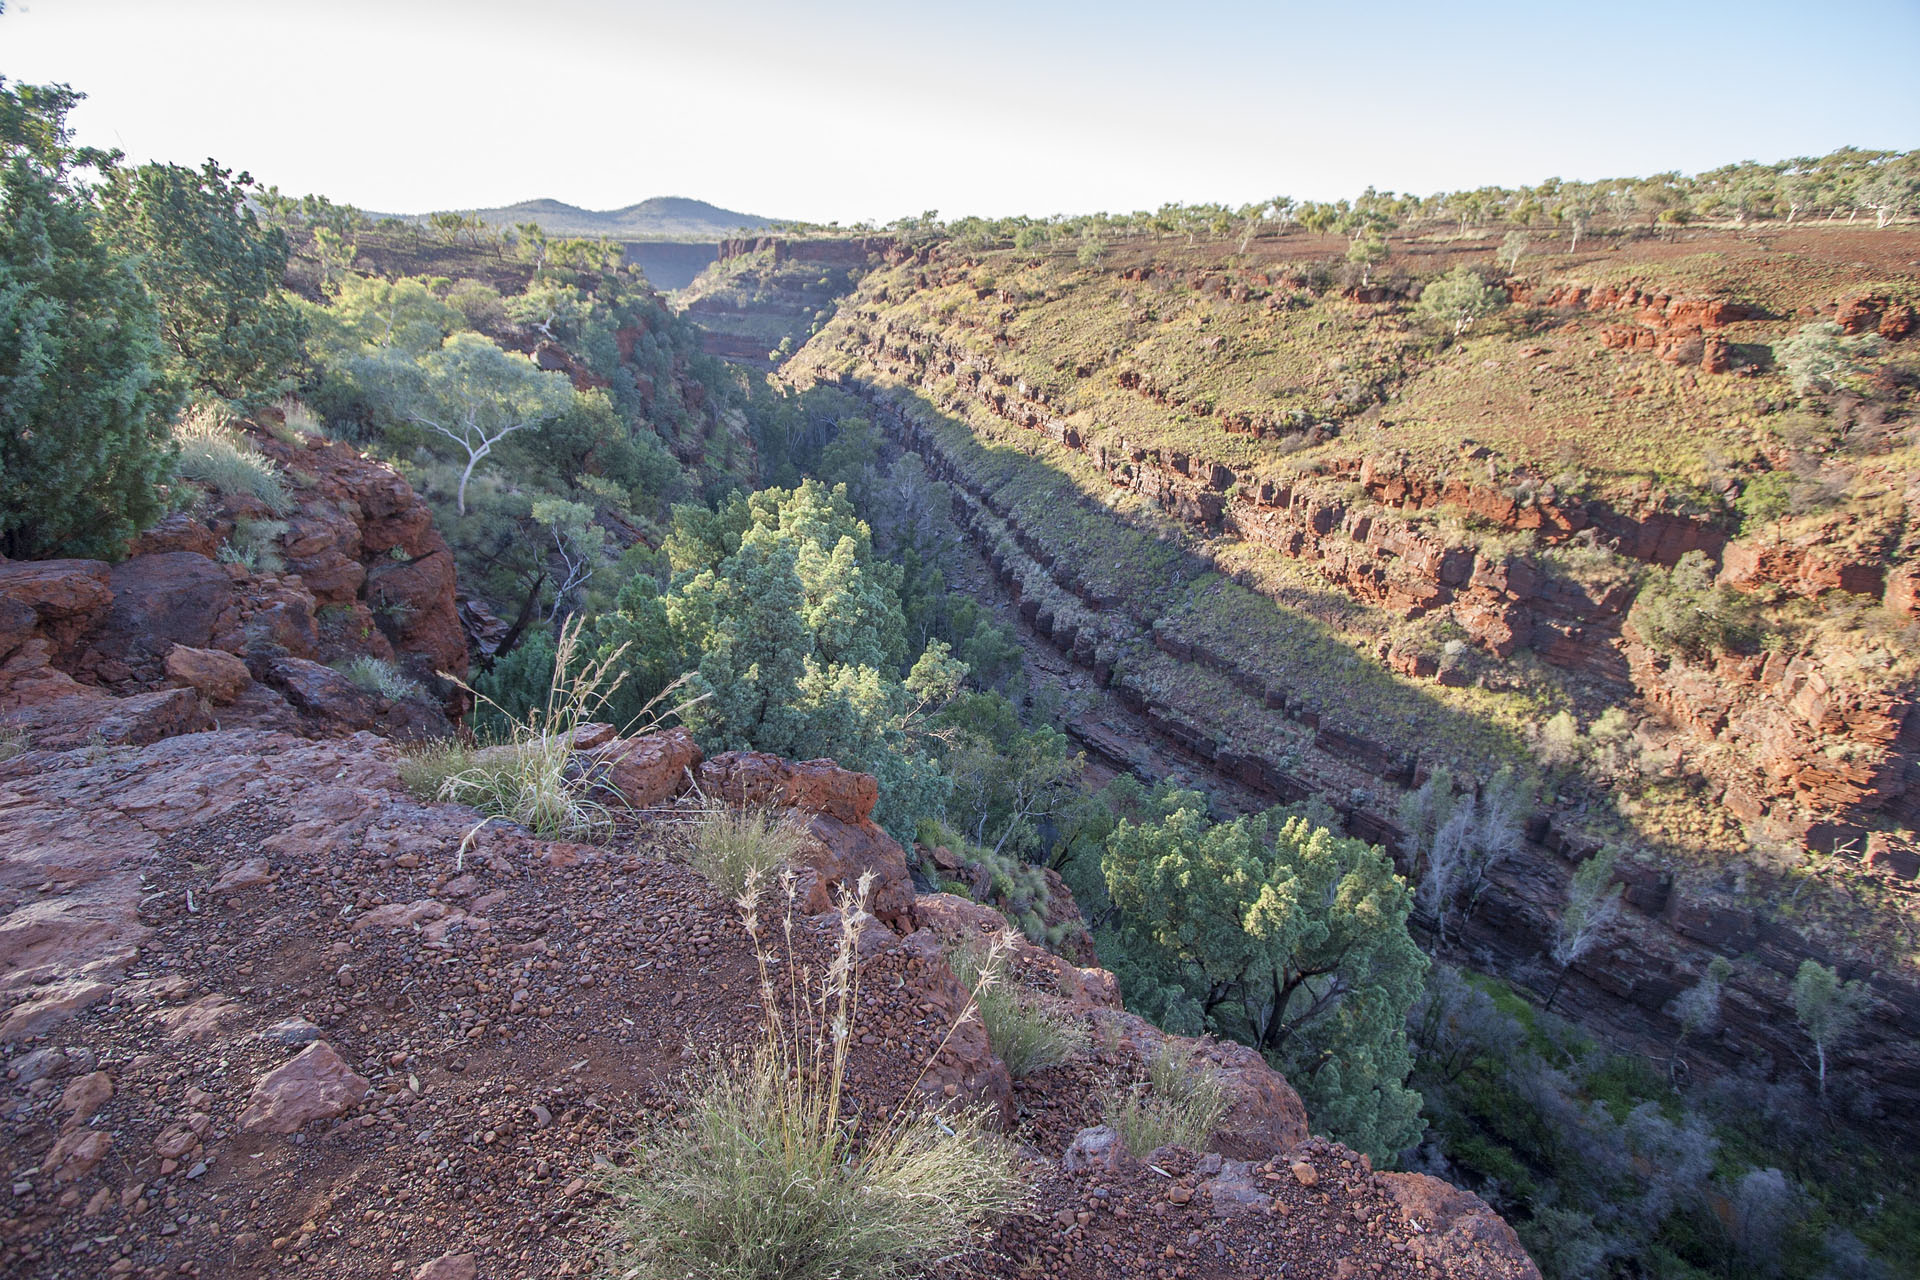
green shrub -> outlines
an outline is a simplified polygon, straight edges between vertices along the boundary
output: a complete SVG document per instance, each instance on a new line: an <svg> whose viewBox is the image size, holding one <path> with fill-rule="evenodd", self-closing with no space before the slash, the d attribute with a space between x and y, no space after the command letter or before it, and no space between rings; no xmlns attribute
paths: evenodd
<svg viewBox="0 0 1920 1280"><path fill-rule="evenodd" d="M1755 477L1746 483L1734 504L1742 518L1742 530L1747 531L1788 514L1792 509L1790 476L1781 472L1768 472Z"/></svg>
<svg viewBox="0 0 1920 1280"><path fill-rule="evenodd" d="M1668 654L1700 661L1717 652L1741 651L1752 646L1758 638L1754 603L1732 588L1714 583L1712 564L1702 551L1686 552L1667 575L1652 574L1636 600L1630 615L1634 628L1650 647Z"/></svg>
<svg viewBox="0 0 1920 1280"><path fill-rule="evenodd" d="M1004 953L974 944L960 947L949 953L949 963L961 984L978 991L977 1001L982 1024L990 1044L1015 1080L1063 1063L1086 1048L1089 1034L1077 1018L1047 1008L1035 994L1010 985L1006 979Z"/></svg>
<svg viewBox="0 0 1920 1280"><path fill-rule="evenodd" d="M1118 1132L1130 1153L1142 1158L1162 1146L1176 1146L1200 1152L1230 1106L1217 1070L1198 1061L1194 1052L1167 1041L1149 1060L1147 1086L1110 1091L1102 1097L1104 1121Z"/></svg>
<svg viewBox="0 0 1920 1280"><path fill-rule="evenodd" d="M714 1060L710 1078L696 1089L683 1122L658 1124L637 1143L633 1167L610 1180L618 1273L636 1280L828 1280L915 1276L966 1245L983 1222L1012 1208L1021 1190L1009 1147L985 1127L985 1114L976 1109L938 1114L910 1096L885 1115L864 1115L856 1128L844 1114L846 1067L862 1005L855 943L871 886L870 876L840 902L840 928L832 962L818 967L796 953L792 893L787 894L786 927L761 928L757 876L740 898L747 931L754 938L761 980L762 1038L745 1060ZM802 971L823 973L818 983L789 981ZM952 1026L959 1026L973 1010L971 1000Z"/></svg>
<svg viewBox="0 0 1920 1280"><path fill-rule="evenodd" d="M424 700L428 695L423 686L402 672L390 662L370 655L364 655L336 665L337 669L357 686L380 697L395 701L409 699Z"/></svg>
<svg viewBox="0 0 1920 1280"><path fill-rule="evenodd" d="M1879 353L1882 343L1876 334L1848 337L1839 324L1831 321L1818 321L1804 325L1776 348L1776 357L1791 379L1795 391L1802 395L1833 390L1862 372L1862 361Z"/></svg>
<svg viewBox="0 0 1920 1280"><path fill-rule="evenodd" d="M292 508L277 466L231 426L231 414L222 407L200 404L181 417L172 431L178 449L177 474L221 493L255 497L276 514L284 514Z"/></svg>
<svg viewBox="0 0 1920 1280"><path fill-rule="evenodd" d="M156 307L129 259L112 251L98 213L94 189L75 172L106 160L72 147L66 117L80 96L64 86L0 85L0 338L0 554L15 558L119 555L127 539L162 514L171 447L166 427L178 398L159 374L166 355Z"/></svg>
<svg viewBox="0 0 1920 1280"><path fill-rule="evenodd" d="M706 811L693 830L691 864L717 888L731 897L739 895L751 881L764 882L773 871L789 862L802 844L802 832L790 818L778 816L764 810L716 808Z"/></svg>

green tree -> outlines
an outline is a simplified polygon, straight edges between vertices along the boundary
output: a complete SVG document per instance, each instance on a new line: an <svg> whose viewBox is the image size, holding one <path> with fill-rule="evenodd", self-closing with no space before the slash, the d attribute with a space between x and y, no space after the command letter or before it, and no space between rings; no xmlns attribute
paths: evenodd
<svg viewBox="0 0 1920 1280"><path fill-rule="evenodd" d="M1404 1086L1412 1063L1406 1040L1406 1014L1421 991L1427 963L1406 931L1411 896L1382 850L1277 810L1216 825L1193 796L1159 822L1122 822L1108 838L1102 866L1109 893L1122 914L1131 986L1157 990L1164 1005L1196 1007L1207 1026L1259 1048L1301 1092L1318 1123L1348 1143L1383 1159L1409 1145L1421 1135L1420 1096Z"/></svg>
<svg viewBox="0 0 1920 1280"><path fill-rule="evenodd" d="M248 173L236 175L209 159L199 171L165 163L113 171L104 189L104 206L115 244L132 258L160 311L163 336L172 354L169 371L189 392L243 402L258 402L286 390L300 355L305 323L299 310L282 292L289 247L283 230L262 227L247 199L253 183Z"/></svg>
<svg viewBox="0 0 1920 1280"><path fill-rule="evenodd" d="M1462 265L1427 284L1423 289L1417 305L1419 312L1431 320L1449 327L1453 337L1457 338L1479 321L1507 304L1503 291L1487 283L1477 271Z"/></svg>
<svg viewBox="0 0 1920 1280"><path fill-rule="evenodd" d="M1813 1043L1816 1055L1818 1087L1822 1095L1826 1093L1829 1050L1854 1031L1871 998L1865 984L1860 979L1842 983L1834 969L1808 958L1799 968L1791 991L1797 1021Z"/></svg>
<svg viewBox="0 0 1920 1280"><path fill-rule="evenodd" d="M90 167L110 169L117 156L71 146L65 118L81 96L63 86L9 85L0 79L0 550L13 557L118 554L127 539L160 513L171 453L167 424L177 403L160 376L167 355L159 331L159 317L131 262L113 252L101 232L98 211L76 172Z"/></svg>
<svg viewBox="0 0 1920 1280"><path fill-rule="evenodd" d="M416 362L393 355L381 357L370 381L385 384L397 416L435 433L458 446L466 458L456 491L457 510L465 515L467 489L475 468L509 434L542 426L565 411L572 401L572 387L563 373L543 371L524 357L505 351L490 340L474 333L458 333Z"/></svg>
<svg viewBox="0 0 1920 1280"><path fill-rule="evenodd" d="M1346 261L1361 268L1363 288L1370 285L1372 271L1388 259L1389 249L1385 239L1369 230L1352 241L1346 255Z"/></svg>

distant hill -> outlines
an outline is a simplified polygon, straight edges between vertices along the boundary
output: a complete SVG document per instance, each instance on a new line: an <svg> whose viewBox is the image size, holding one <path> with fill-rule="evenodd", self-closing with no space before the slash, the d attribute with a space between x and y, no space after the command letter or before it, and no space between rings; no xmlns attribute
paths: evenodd
<svg viewBox="0 0 1920 1280"><path fill-rule="evenodd" d="M593 211L550 199L536 199L507 206L474 211L491 225L508 225L534 221L552 236L601 236L618 239L641 239L716 240L743 231L756 231L770 227L775 220L756 215L727 210L703 201L678 197L657 197L615 210Z"/></svg>

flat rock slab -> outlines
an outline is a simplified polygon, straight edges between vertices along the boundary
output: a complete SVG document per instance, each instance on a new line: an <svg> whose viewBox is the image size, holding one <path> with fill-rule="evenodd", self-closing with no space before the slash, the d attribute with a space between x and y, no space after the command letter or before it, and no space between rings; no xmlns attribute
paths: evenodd
<svg viewBox="0 0 1920 1280"><path fill-rule="evenodd" d="M240 1120L241 1128L250 1132L293 1133L309 1121L340 1116L366 1096L370 1083L352 1070L333 1048L324 1041L315 1041L289 1062L263 1076L256 1085Z"/></svg>

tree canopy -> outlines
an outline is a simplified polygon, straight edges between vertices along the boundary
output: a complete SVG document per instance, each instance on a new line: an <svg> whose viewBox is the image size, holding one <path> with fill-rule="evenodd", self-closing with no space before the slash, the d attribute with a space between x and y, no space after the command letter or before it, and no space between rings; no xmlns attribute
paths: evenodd
<svg viewBox="0 0 1920 1280"><path fill-rule="evenodd" d="M1108 839L1101 866L1114 904L1124 913L1122 974L1130 997L1140 991L1144 1005L1175 1029L1223 1033L1260 1049L1302 1094L1318 1124L1355 1146L1384 1159L1419 1139L1419 1095L1404 1086L1412 1063L1406 1040L1406 1015L1421 989L1427 963L1406 931L1411 895L1382 850L1279 810L1220 824L1208 820L1200 796L1186 792L1175 810L1158 822L1121 822Z"/></svg>
<svg viewBox="0 0 1920 1280"><path fill-rule="evenodd" d="M130 260L112 250L91 191L77 176L84 168L111 169L116 156L71 145L65 119L81 96L62 86L9 85L0 80L0 549L10 556L116 555L129 537L161 513L171 451L167 425L178 400L161 375L167 359L157 310Z"/></svg>

